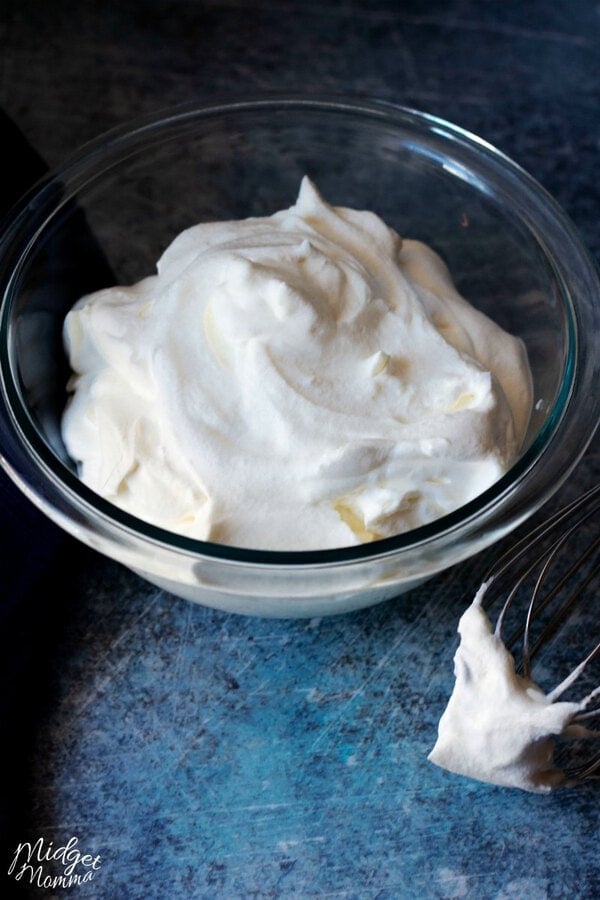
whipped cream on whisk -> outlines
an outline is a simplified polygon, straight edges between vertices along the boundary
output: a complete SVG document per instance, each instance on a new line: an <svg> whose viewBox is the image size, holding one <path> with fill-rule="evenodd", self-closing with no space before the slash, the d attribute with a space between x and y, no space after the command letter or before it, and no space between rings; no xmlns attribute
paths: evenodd
<svg viewBox="0 0 600 900"><path fill-rule="evenodd" d="M311 550L358 544L415 528L454 510L484 491L508 469L520 449L531 408L531 380L524 345L467 303L456 291L446 267L434 251L417 241L403 240L374 213L330 206L306 177L294 206L267 217L196 225L178 236L159 259L157 273L132 286L110 288L82 298L67 317L63 337L74 374L69 385L73 393L62 423L63 438L85 484L113 503L142 519L187 536L239 546L277 550Z"/></svg>
<svg viewBox="0 0 600 900"><path fill-rule="evenodd" d="M535 682L516 673L514 658L493 630L481 603L487 587L484 582L472 603L461 617L458 628L461 639L455 657L455 686L439 725L437 742L428 757L431 762L452 772L490 783L544 794L567 782L565 772L555 766L553 736L562 735L581 737L591 734L584 727L572 723L574 716L585 708L591 696L580 702L557 702L554 698L563 689L564 684L547 696Z"/></svg>

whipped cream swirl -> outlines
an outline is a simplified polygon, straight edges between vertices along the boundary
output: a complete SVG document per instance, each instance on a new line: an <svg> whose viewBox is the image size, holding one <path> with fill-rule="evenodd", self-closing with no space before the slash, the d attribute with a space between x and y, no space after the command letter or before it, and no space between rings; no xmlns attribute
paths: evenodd
<svg viewBox="0 0 600 900"><path fill-rule="evenodd" d="M157 263L157 273L132 286L106 289L82 298L68 315L63 333L72 370L71 397L62 422L63 438L84 482L102 496L140 518L187 536L233 545L276 550L324 549L375 540L428 523L469 501L495 482L515 460L527 426L531 403L531 379L523 345L466 302L455 290L443 261L423 243L402 239L373 213L328 205L305 177L296 204L269 217L195 225L177 236Z"/></svg>

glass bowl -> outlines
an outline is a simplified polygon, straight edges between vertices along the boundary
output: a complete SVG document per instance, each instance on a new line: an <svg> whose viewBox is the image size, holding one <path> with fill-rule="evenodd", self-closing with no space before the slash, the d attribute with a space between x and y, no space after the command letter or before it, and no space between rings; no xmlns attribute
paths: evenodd
<svg viewBox="0 0 600 900"><path fill-rule="evenodd" d="M438 118L386 103L345 98L265 97L179 108L111 132L83 148L62 170L40 182L11 217L0 244L0 443L3 467L35 504L68 532L172 593L224 610L256 615L313 616L347 611L393 597L500 539L539 508L569 475L591 438L600 410L599 286L596 272L568 219L535 180L486 142ZM438 521L403 534L364 545L311 552L255 551L188 539L153 526L118 509L82 485L60 439L60 417L65 404L68 372L60 335L65 314L80 295L110 284L132 282L152 273L158 256L179 231L197 222L269 214L293 204L302 175L310 175L329 202L376 212L402 235L427 242L443 256L462 295L526 344L533 376L534 407L522 454L505 476L474 500Z"/></svg>

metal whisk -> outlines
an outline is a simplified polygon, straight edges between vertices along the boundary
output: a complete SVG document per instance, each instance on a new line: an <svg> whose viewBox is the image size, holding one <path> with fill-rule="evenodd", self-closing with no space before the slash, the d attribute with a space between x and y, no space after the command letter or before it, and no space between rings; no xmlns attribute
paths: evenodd
<svg viewBox="0 0 600 900"><path fill-rule="evenodd" d="M578 640L583 636L577 618L580 603L595 602L594 583L600 573L600 533L582 551L569 553L583 524L597 516L600 509L600 483L577 498L525 536L496 561L483 579L488 586L483 603L486 609L504 599L494 632L499 639L510 609L520 617L520 623L504 642L514 655L514 648L522 641L521 661L517 661L519 673L530 679L532 659L561 631L558 642L561 658L570 650L563 640L562 627L570 621ZM582 724L600 716L600 684L589 691L573 721L575 733L600 736L600 731L590 732ZM582 661L547 695L552 702L567 691L600 654L600 639ZM600 778L600 748L592 758L584 758L582 762L565 766L565 774L571 783L595 776ZM596 601L597 616L593 623L592 640L600 635L600 604ZM524 617L521 602L527 603Z"/></svg>

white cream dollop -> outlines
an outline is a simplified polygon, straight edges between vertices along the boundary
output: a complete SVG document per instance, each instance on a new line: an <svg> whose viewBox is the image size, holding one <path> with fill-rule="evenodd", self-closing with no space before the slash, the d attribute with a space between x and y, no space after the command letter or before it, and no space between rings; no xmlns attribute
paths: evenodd
<svg viewBox="0 0 600 900"><path fill-rule="evenodd" d="M455 685L446 709L439 722L437 741L429 756L431 762L454 773L497 785L520 788L529 792L546 793L567 782L564 771L554 765L553 736L561 735L584 736L591 733L573 723L573 717L585 707L590 698L580 702L556 702L551 694L546 695L536 683L516 673L514 658L493 630L481 602L488 584L483 584L473 602L461 617L458 628L460 643L455 655Z"/></svg>
<svg viewBox="0 0 600 900"><path fill-rule="evenodd" d="M530 374L523 345L466 302L454 289L447 267L433 251L417 241L402 240L373 213L329 206L305 177L296 204L269 217L195 225L176 237L158 262L157 273L132 286L110 288L82 298L67 316L63 337L74 374L70 384L73 393L62 422L63 438L84 482L113 503L143 519L191 537L254 548L304 550L350 545L392 535L431 521L469 501L496 481L514 460L524 436L531 405Z"/></svg>

